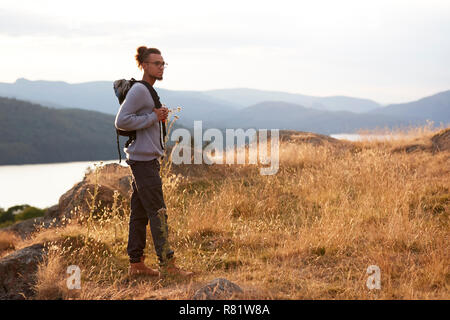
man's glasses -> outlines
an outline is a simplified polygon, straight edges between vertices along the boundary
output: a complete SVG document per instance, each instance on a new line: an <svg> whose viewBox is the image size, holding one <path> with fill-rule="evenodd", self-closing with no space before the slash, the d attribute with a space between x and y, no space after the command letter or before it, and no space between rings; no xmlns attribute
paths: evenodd
<svg viewBox="0 0 450 320"><path fill-rule="evenodd" d="M168 64L164 62L157 61L155 62L144 62L146 63L150 63L155 65L156 67L161 68L161 67L165 68L169 65Z"/></svg>

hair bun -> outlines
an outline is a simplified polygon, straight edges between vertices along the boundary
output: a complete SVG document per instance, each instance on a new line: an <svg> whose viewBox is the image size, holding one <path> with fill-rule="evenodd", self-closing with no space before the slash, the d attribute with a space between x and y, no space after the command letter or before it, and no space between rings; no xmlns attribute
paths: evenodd
<svg viewBox="0 0 450 320"><path fill-rule="evenodd" d="M142 55L149 49L145 46L141 46L137 49L137 53L140 55Z"/></svg>

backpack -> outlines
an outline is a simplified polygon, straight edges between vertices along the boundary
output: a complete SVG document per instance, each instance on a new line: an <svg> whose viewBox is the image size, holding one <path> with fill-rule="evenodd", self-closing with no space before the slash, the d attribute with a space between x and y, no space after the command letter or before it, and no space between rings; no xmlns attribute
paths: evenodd
<svg viewBox="0 0 450 320"><path fill-rule="evenodd" d="M160 99L156 91L148 82L135 80L134 78L129 79L131 80L122 79L114 81L113 86L115 94L118 99L120 106L125 99L128 92L135 83L139 82L145 85L149 91L155 104L155 108L161 108L162 104L161 105ZM125 144L126 149L136 138L136 131L129 131L121 130L116 128L117 145L119 156L119 163L121 163L121 157L119 141L119 135L129 137ZM160 144L163 150L165 150L164 143L166 136L166 121L159 121L160 132ZM161 133L162 128L162 135Z"/></svg>

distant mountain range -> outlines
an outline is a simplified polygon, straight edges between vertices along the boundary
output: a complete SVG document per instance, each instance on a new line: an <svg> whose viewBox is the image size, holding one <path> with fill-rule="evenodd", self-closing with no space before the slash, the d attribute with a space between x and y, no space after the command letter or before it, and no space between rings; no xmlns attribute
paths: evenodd
<svg viewBox="0 0 450 320"><path fill-rule="evenodd" d="M243 88L238 88L236 89L225 89L205 91L205 94L230 102L239 102L240 109L250 106L268 101L281 101L300 105L309 108L331 111L347 111L359 113L381 108L381 105L371 100L341 96L318 97L274 91L267 91Z"/></svg>
<svg viewBox="0 0 450 320"><path fill-rule="evenodd" d="M421 120L426 118L436 122L442 121L447 123L450 122L450 90L443 92L408 103L396 104L392 104L385 108L371 110L368 114L382 114L390 116L394 116L405 117L409 119Z"/></svg>
<svg viewBox="0 0 450 320"><path fill-rule="evenodd" d="M107 160L118 158L114 121L119 105L113 91L112 82L92 82L77 84L70 84L63 82L35 81L20 79L11 84L0 83L0 165L11 164L61 162L72 161ZM352 133L359 129L368 129L414 125L422 125L428 120L446 125L450 124L450 90L411 102L383 107L371 100L347 97L315 97L295 94L247 89L230 89L203 91L176 91L157 88L162 101L170 107L182 106L181 120L175 125L192 128L194 120L203 120L203 128L212 127L221 129L230 128L259 128L306 131L325 134L342 133ZM126 158L122 150L126 137L120 137L121 158Z"/></svg>
<svg viewBox="0 0 450 320"><path fill-rule="evenodd" d="M358 129L372 129L378 127L390 127L423 124L427 120L446 124L450 123L450 90L411 102L400 104L394 104L383 107L378 103L368 99L340 96L318 97L274 91L267 91L243 88L200 91L175 91L156 87L162 102L171 108L182 106L179 124L191 128L194 120L203 120L203 127L232 128L249 128L247 127L290 129L329 134L334 133L351 133ZM0 96L20 99L59 109L72 108L96 111L112 115L117 113L119 105L113 91L112 82L103 81L74 84L50 81L30 81L22 78L13 83L0 83Z"/></svg>
<svg viewBox="0 0 450 320"><path fill-rule="evenodd" d="M276 128L282 130L295 130L326 134L341 133L350 133L362 128L373 129L379 127L408 126L422 123L419 121L407 120L397 116L389 116L382 114L366 114L354 113L346 111L324 111L305 107L295 104L278 101L271 101L260 103L244 109L240 112L238 117L229 118L223 121L233 128L254 128L258 129L269 128Z"/></svg>
<svg viewBox="0 0 450 320"><path fill-rule="evenodd" d="M243 88L202 91L176 91L156 87L162 101L171 107L182 106L189 111L189 117L195 119L219 112L218 117L231 110L236 111L266 101L282 101L301 105L305 107L323 110L335 111L365 112L382 107L377 103L371 100L341 96L327 97L318 97L274 91L267 91ZM9 97L40 103L49 107L64 108L76 108L92 110L112 114L117 113L118 103L113 91L112 82L102 81L73 84L57 81L31 81L20 77L15 83L0 83L0 96Z"/></svg>

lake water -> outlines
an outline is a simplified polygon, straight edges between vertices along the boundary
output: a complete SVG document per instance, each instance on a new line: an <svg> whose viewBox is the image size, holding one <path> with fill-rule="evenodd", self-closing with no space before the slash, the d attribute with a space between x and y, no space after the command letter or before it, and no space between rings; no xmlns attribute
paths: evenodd
<svg viewBox="0 0 450 320"><path fill-rule="evenodd" d="M59 197L72 188L74 184L82 180L88 167L94 169L94 164L100 165L100 161L85 161L81 162L72 162L43 164L9 165L0 166L0 207L7 209L12 206L23 204L28 204L40 208L49 207L58 203ZM103 161L104 164L111 163L118 163L119 159L115 160ZM128 166L122 159L121 165Z"/></svg>
<svg viewBox="0 0 450 320"><path fill-rule="evenodd" d="M94 164L100 164L100 161L86 161L84 162L74 162L43 164L21 165L6 165L0 166L0 207L7 209L12 206L23 204L28 204L40 208L49 207L58 203L59 197L71 188L76 183L82 180L87 167L94 168ZM333 134L329 136L339 139L346 139L352 141L362 140L362 136L355 134L343 134ZM365 137L365 138L382 139L387 136L373 136ZM118 159L116 160L103 161L104 164L111 163L118 163ZM123 160L120 165L128 166Z"/></svg>
<svg viewBox="0 0 450 320"><path fill-rule="evenodd" d="M395 139L395 135L363 135L348 133L341 133L339 134L330 134L331 137L338 139L343 139L351 141L369 140L378 140L391 139Z"/></svg>

